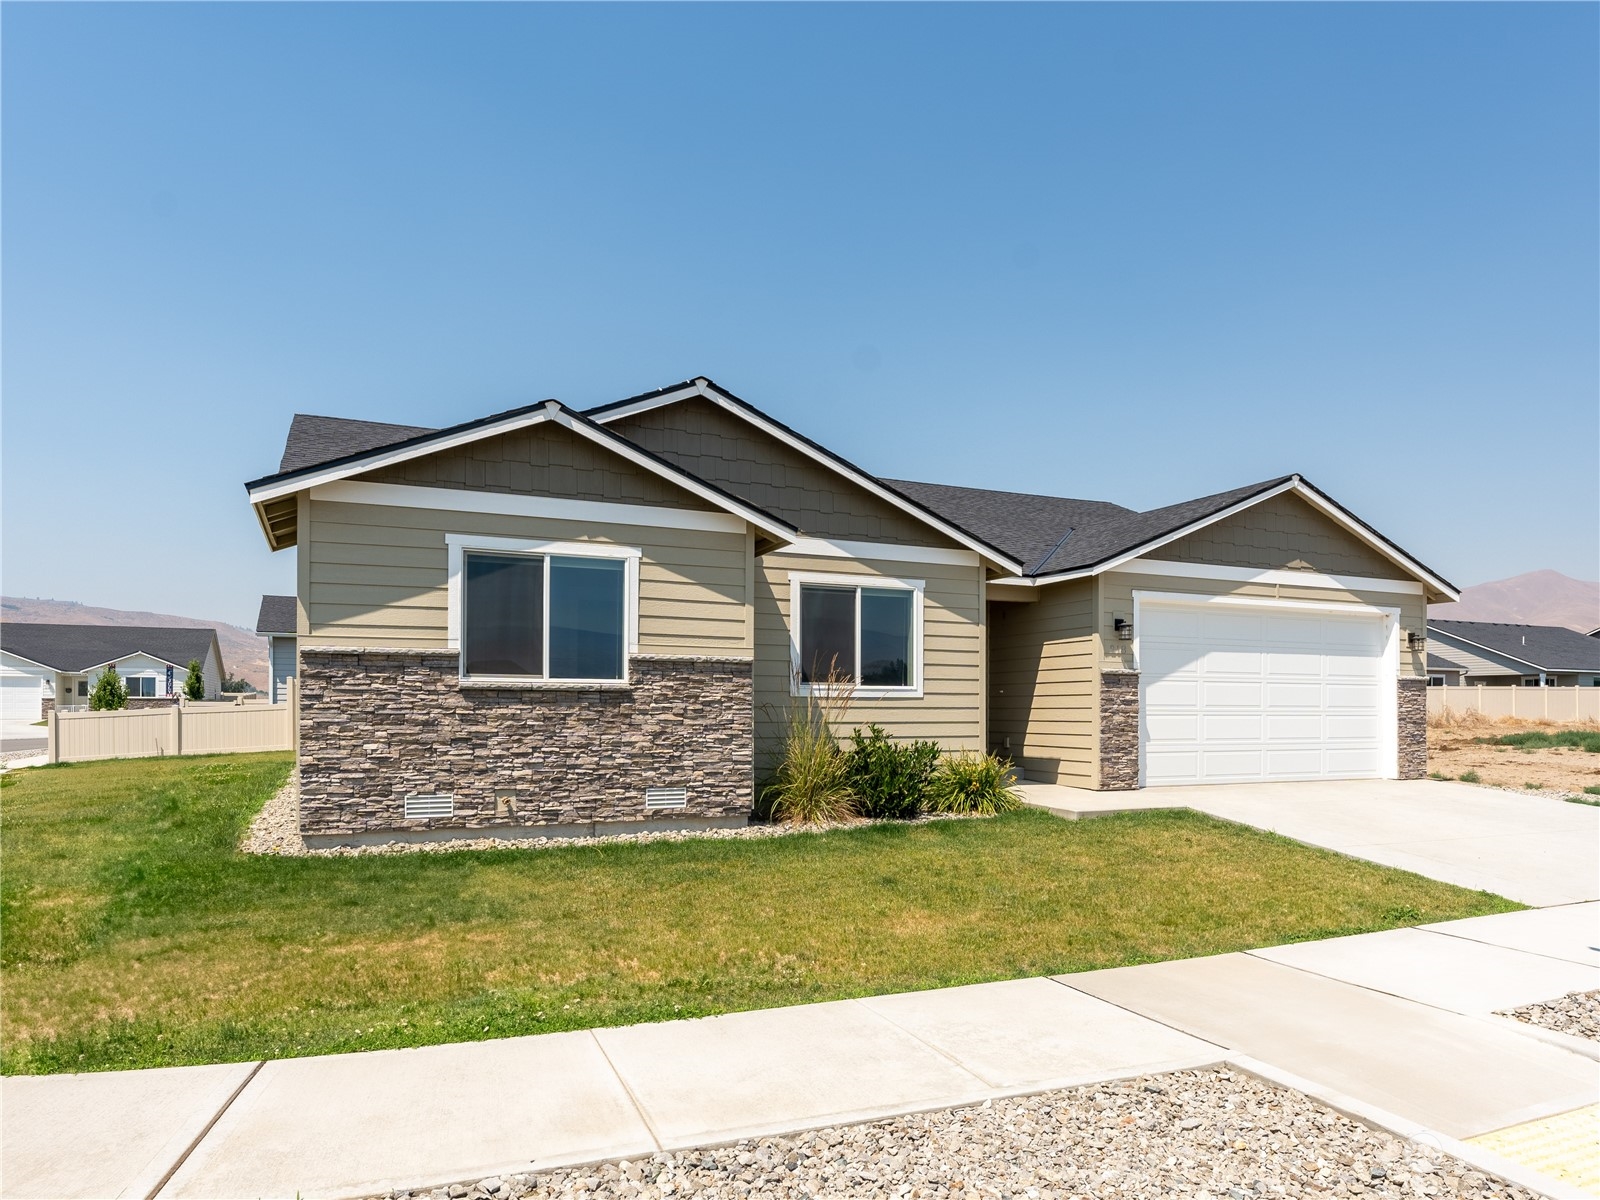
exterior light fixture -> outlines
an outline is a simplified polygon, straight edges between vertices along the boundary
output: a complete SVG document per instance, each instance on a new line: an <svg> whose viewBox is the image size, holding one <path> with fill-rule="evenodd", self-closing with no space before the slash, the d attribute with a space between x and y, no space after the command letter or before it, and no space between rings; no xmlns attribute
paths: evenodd
<svg viewBox="0 0 1600 1200"><path fill-rule="evenodd" d="M1414 652L1421 652L1425 649L1426 643L1426 634L1415 630L1408 631L1408 646Z"/></svg>
<svg viewBox="0 0 1600 1200"><path fill-rule="evenodd" d="M1133 622L1117 616L1112 623L1118 639L1128 641L1133 640Z"/></svg>

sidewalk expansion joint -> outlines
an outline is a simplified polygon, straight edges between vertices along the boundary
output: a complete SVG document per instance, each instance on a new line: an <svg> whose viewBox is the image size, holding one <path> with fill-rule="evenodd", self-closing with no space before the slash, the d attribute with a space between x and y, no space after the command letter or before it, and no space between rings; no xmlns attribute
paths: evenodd
<svg viewBox="0 0 1600 1200"><path fill-rule="evenodd" d="M644 1106L623 1074L610 1057L596 1029L589 1029L588 1034L636 1111L658 1151L664 1150L665 1146L662 1136L654 1124Z"/></svg>
<svg viewBox="0 0 1600 1200"><path fill-rule="evenodd" d="M226 1099L210 1119L157 1182L143 1200L155 1200L187 1160L211 1132L218 1122L266 1064L267 1059L256 1062L247 1075Z"/></svg>

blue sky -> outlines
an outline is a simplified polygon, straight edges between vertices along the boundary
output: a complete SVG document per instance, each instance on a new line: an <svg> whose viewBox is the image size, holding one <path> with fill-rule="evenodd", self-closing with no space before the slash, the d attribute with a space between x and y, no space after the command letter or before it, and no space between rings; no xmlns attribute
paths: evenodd
<svg viewBox="0 0 1600 1200"><path fill-rule="evenodd" d="M267 552L240 484L275 468L291 413L303 411L433 426L552 396L588 406L703 373L878 474L1158 505L1297 470L1462 585L1548 566L1583 579L1600 575L1598 8L1594 5L795 6L10 5L3 9L3 386L0 584L6 592L250 622L261 591L293 591L293 556Z"/></svg>

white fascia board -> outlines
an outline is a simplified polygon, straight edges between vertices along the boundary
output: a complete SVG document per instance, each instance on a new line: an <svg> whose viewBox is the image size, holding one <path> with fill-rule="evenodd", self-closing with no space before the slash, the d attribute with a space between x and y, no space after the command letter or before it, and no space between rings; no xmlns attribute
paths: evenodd
<svg viewBox="0 0 1600 1200"><path fill-rule="evenodd" d="M352 480L344 480L318 486L311 491L312 500L539 518L598 524L616 524L743 534L746 520L730 513L540 496Z"/></svg>
<svg viewBox="0 0 1600 1200"><path fill-rule="evenodd" d="M1396 580L1325 574L1317 572L1286 569L1252 569L1210 564L1141 558L1125 562L1115 569L1121 573L1202 579L1254 584L1265 584L1358 591L1422 595L1425 585L1415 580Z"/></svg>
<svg viewBox="0 0 1600 1200"><path fill-rule="evenodd" d="M616 435L597 431L590 422L575 419L572 415L558 408L552 412L551 419L559 425L678 486L715 506L740 517L771 537L786 542L796 536L794 529L700 481L688 473L669 466Z"/></svg>
<svg viewBox="0 0 1600 1200"><path fill-rule="evenodd" d="M553 406L547 402L536 410L453 434L430 438L416 444L388 451L378 450L353 462L330 467L250 490L249 499L257 505L325 483L368 472L495 436L534 426L551 419Z"/></svg>
<svg viewBox="0 0 1600 1200"><path fill-rule="evenodd" d="M780 549L769 553L769 557L797 556L918 563L936 565L977 566L981 558L977 553L969 550L815 538L798 538Z"/></svg>
<svg viewBox="0 0 1600 1200"><path fill-rule="evenodd" d="M694 385L596 415L591 419L603 424L698 395L737 417L755 426L772 437L861 487L877 497L963 545L983 559L1013 572L1020 573L1024 564L1001 555L998 551L886 488L874 478L839 461L821 454L804 440L762 416L759 412L730 402L713 386L698 382Z"/></svg>
<svg viewBox="0 0 1600 1200"><path fill-rule="evenodd" d="M4 658L11 658L46 671L60 671L61 669L27 658L10 650L2 650L0 654L0 662L3 662ZM18 672L25 674L27 672Z"/></svg>
<svg viewBox="0 0 1600 1200"><path fill-rule="evenodd" d="M1504 651L1475 642L1457 633L1437 628L1430 623L1425 627L1430 635L1435 635L1445 640L1447 645L1452 641L1457 641L1490 655L1524 665L1537 672L1560 673L1558 669L1546 668L1530 661L1521 659Z"/></svg>

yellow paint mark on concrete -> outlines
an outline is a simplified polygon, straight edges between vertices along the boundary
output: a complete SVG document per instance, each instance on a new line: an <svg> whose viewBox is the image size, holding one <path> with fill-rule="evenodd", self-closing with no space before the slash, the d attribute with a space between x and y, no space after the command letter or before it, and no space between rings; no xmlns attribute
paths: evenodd
<svg viewBox="0 0 1600 1200"><path fill-rule="evenodd" d="M1565 1113L1481 1135L1467 1141L1548 1176L1600 1196L1600 1105L1592 1105Z"/></svg>

